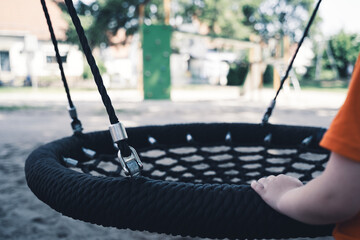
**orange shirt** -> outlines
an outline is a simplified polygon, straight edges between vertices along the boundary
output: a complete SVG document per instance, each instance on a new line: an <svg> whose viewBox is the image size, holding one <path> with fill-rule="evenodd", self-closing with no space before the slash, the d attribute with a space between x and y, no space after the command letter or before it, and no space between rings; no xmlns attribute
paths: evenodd
<svg viewBox="0 0 360 240"><path fill-rule="evenodd" d="M344 104L340 109L320 143L321 146L360 163L360 54L355 65L347 97ZM333 234L336 240L360 240L360 213L353 218L344 222L336 224Z"/></svg>

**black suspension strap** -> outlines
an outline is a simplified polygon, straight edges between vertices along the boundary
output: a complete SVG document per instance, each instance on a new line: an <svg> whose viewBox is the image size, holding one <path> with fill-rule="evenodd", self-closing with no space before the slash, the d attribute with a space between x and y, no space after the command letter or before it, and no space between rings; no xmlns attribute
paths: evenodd
<svg viewBox="0 0 360 240"><path fill-rule="evenodd" d="M84 53L92 73L99 92L101 96L104 105L108 114L109 118L111 124L109 128L111 135L119 150L118 155L119 160L125 173L132 176L138 175L142 167L141 161L134 148L130 147L127 142L127 136L126 131L124 127L119 121L116 115L109 96L108 95L105 87L100 73L98 67L94 58L83 28L74 6L72 0L65 0L66 5L71 18L76 30Z"/></svg>
<svg viewBox="0 0 360 240"><path fill-rule="evenodd" d="M286 71L281 80L280 86L279 87L274 98L271 102L271 103L263 117L262 122L263 126L264 125L268 124L269 119L274 109L276 104L276 100L280 92L283 87L284 83L288 77L289 73L292 68L293 64L298 52L306 37L315 18L321 2L323 0L318 0L317 4L306 27L305 29L302 37L298 44L297 48L290 62Z"/></svg>
<svg viewBox="0 0 360 240"><path fill-rule="evenodd" d="M68 109L70 116L72 119L71 125L73 130L74 134L80 134L83 130L81 122L78 118L77 114L76 109L72 101L69 88L67 82L66 77L64 71L62 62L58 47L58 43L53 29L51 20L48 11L45 0L41 0L41 2L43 10L47 23L51 38L54 48L56 56L56 58L59 68L61 75L61 77L64 87L68 101L68 105L69 105Z"/></svg>

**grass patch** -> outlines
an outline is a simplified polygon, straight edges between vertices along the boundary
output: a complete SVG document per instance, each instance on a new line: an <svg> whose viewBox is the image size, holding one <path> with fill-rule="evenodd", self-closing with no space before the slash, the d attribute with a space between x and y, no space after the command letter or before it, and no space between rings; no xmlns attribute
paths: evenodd
<svg viewBox="0 0 360 240"><path fill-rule="evenodd" d="M307 91L307 90L311 91L328 92L333 92L346 93L348 89L347 87L338 87L326 88L322 88L310 86L301 86L301 90Z"/></svg>
<svg viewBox="0 0 360 240"><path fill-rule="evenodd" d="M3 93L25 93L23 94L30 93L62 93L65 91L63 87L41 87L37 88L27 87L0 87L0 94ZM96 87L92 88L70 88L70 91L73 92L82 92L97 91Z"/></svg>
<svg viewBox="0 0 360 240"><path fill-rule="evenodd" d="M46 107L35 106L21 105L14 105L8 106L0 105L0 112L3 111L9 112L14 111L24 110L41 109L46 109Z"/></svg>
<svg viewBox="0 0 360 240"><path fill-rule="evenodd" d="M31 87L0 87L0 93L22 93L26 94L27 93L47 93L52 92L52 93L64 91L62 88L39 88L35 89Z"/></svg>
<svg viewBox="0 0 360 240"><path fill-rule="evenodd" d="M305 84L300 82L300 87L302 91L310 91L329 92L333 92L346 93L348 89L348 86L346 85L336 86L332 86L328 87L322 86L315 84ZM272 84L264 84L263 88L264 87L266 89L273 89L273 88ZM291 89L293 89L293 86L291 86Z"/></svg>

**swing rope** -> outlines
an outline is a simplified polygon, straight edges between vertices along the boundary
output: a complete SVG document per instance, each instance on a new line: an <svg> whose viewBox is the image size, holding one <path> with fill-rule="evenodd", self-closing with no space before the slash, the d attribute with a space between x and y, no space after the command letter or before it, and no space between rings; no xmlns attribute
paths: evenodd
<svg viewBox="0 0 360 240"><path fill-rule="evenodd" d="M72 128L75 134L81 133L83 129L82 126L81 121L78 119L76 109L72 101L71 97L70 92L66 78L61 58L59 51L58 44L53 28L51 20L48 11L45 0L41 0L41 2L43 10L46 20L50 34L54 49L55 50L56 58L61 75L61 77L64 87L68 101L69 108L68 108L70 116L71 117L73 121L71 123Z"/></svg>
<svg viewBox="0 0 360 240"><path fill-rule="evenodd" d="M303 43L306 37L315 18L321 2L323 0L318 0L317 4L306 27L304 31L301 39L298 44L297 48L288 66L286 71L281 80L280 86L279 87L274 98L271 102L269 107L264 115L262 120L262 124L264 125L268 124L269 118L270 118L275 107L277 98L289 74L299 50Z"/></svg>
<svg viewBox="0 0 360 240"><path fill-rule="evenodd" d="M89 65L99 92L101 96L104 105L108 114L109 118L111 124L115 124L119 122L119 121L116 115L110 99L104 86L103 81L95 60L93 56L82 26L80 20L77 15L76 11L71 0L65 0L66 5L75 27L78 34L79 39L85 55Z"/></svg>
<svg viewBox="0 0 360 240"><path fill-rule="evenodd" d="M116 132L121 132L124 136L114 139L114 141L117 145L122 156L128 157L134 154L134 150L130 148L126 140L127 136L125 130L119 122L114 109L110 98L108 95L105 87L99 70L94 57L93 58L92 52L90 47L86 36L80 20L74 7L72 0L65 0L67 8L77 32L83 51L86 57L87 61L89 65L102 100L105 107L111 124L110 128L111 130L111 126L117 126L121 125L121 129Z"/></svg>

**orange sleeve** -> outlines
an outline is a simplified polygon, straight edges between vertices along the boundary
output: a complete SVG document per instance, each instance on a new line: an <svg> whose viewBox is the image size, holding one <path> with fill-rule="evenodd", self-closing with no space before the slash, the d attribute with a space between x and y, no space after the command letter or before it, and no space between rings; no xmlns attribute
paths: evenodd
<svg viewBox="0 0 360 240"><path fill-rule="evenodd" d="M324 136L320 143L321 146L332 151L351 159L360 162L360 59L360 54L355 65L349 88L347 97L343 105L332 122L330 127Z"/></svg>

